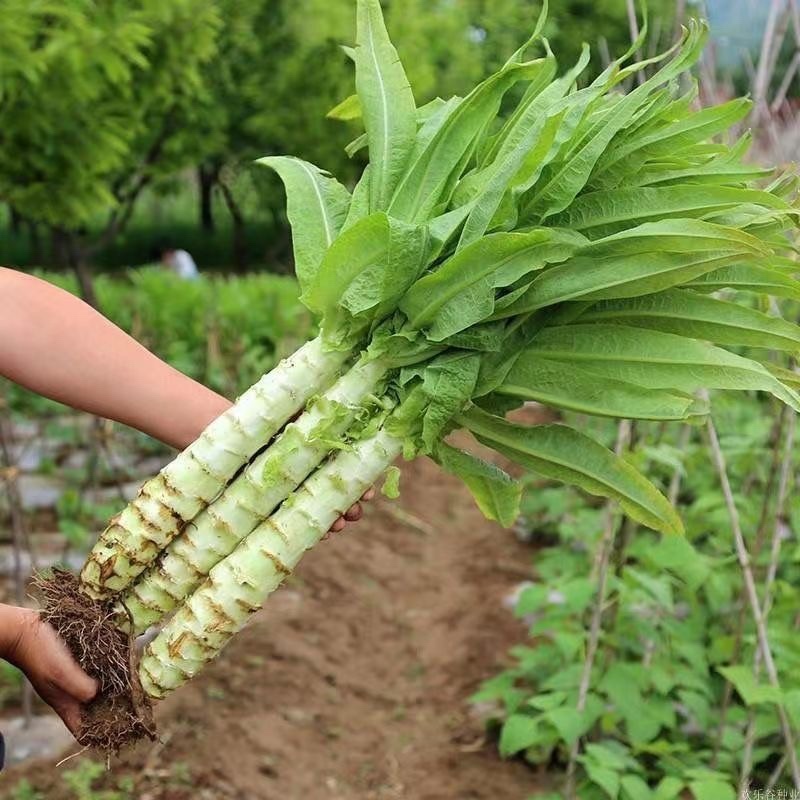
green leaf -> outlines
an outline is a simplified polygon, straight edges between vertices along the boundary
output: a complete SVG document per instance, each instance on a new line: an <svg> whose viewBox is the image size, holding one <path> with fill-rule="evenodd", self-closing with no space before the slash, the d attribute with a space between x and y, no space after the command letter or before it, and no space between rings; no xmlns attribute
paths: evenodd
<svg viewBox="0 0 800 800"><path fill-rule="evenodd" d="M427 230L423 227L409 225L387 218L386 245L386 257L367 267L354 278L340 298L340 304L355 316L371 311L379 319L394 311L398 300L417 278L424 267L428 245Z"/></svg>
<svg viewBox="0 0 800 800"><path fill-rule="evenodd" d="M346 230L369 215L369 193L371 169L369 163L365 168L360 178L353 191L350 207L342 227L342 231Z"/></svg>
<svg viewBox="0 0 800 800"><path fill-rule="evenodd" d="M764 263L740 264L725 267L709 272L690 281L687 286L698 291L713 292L726 288L800 300L800 282L785 273L770 267L768 258Z"/></svg>
<svg viewBox="0 0 800 800"><path fill-rule="evenodd" d="M747 204L792 213L791 206L768 192L750 189L685 184L681 185L634 188L621 188L610 191L592 192L577 198L567 210L551 218L548 224L583 231L591 231L591 238L599 238L633 222L656 218L675 217L699 217L714 211L720 211Z"/></svg>
<svg viewBox="0 0 800 800"><path fill-rule="evenodd" d="M637 569L631 566L627 566L624 571L624 575L630 578L652 597L663 610L672 611L674 606L672 591L669 579L662 575L650 575L645 571Z"/></svg>
<svg viewBox="0 0 800 800"><path fill-rule="evenodd" d="M689 31L686 40L669 63L617 102L612 112L591 134L581 145L580 149L569 156L559 170L555 170L544 185L536 194L533 213L543 219L559 213L569 206L587 182L597 162L615 137L632 119L637 110L656 87L673 79L697 59L707 34L707 28L698 25Z"/></svg>
<svg viewBox="0 0 800 800"><path fill-rule="evenodd" d="M497 521L505 527L511 526L518 517L522 490L522 485L498 467L471 454L442 443L436 451L435 457L437 462L448 472L460 478L468 487L482 513L488 519Z"/></svg>
<svg viewBox="0 0 800 800"><path fill-rule="evenodd" d="M673 289L642 297L605 301L599 303L581 315L581 322L596 322L627 325L658 330L722 344L783 350L793 352L800 349L800 327L777 317L771 316L736 303L728 302L686 290Z"/></svg>
<svg viewBox="0 0 800 800"><path fill-rule="evenodd" d="M644 555L646 562L658 569L665 569L669 570L686 583L692 589L698 589L707 578L711 569L708 557L697 551L687 539L682 537L665 537L655 543L649 543Z"/></svg>
<svg viewBox="0 0 800 800"><path fill-rule="evenodd" d="M515 84L534 75L537 67L534 62L525 64L511 63L481 83L450 111L425 148L412 161L398 187L389 209L392 215L405 220L427 220L440 203L454 172L460 170L472 154L478 135L496 115L504 94Z"/></svg>
<svg viewBox="0 0 800 800"><path fill-rule="evenodd" d="M654 800L653 792L642 778L636 775L625 775L621 780L622 795L625 800Z"/></svg>
<svg viewBox="0 0 800 800"><path fill-rule="evenodd" d="M341 296L355 278L369 266L385 262L388 254L389 221L385 214L379 212L365 217L344 231L334 242L326 252L314 281L304 291L301 299L314 312L325 314L334 310Z"/></svg>
<svg viewBox="0 0 800 800"><path fill-rule="evenodd" d="M688 218L670 218L652 222L642 223L594 241L587 247L586 252L596 257L625 254L643 254L667 251L674 253L723 253L728 252L742 254L767 255L771 252L769 246L752 234L734 227Z"/></svg>
<svg viewBox="0 0 800 800"><path fill-rule="evenodd" d="M611 740L604 740L602 744L594 743L587 743L585 748L588 760L603 764L617 772L621 772L629 768L632 760L627 747L621 743Z"/></svg>
<svg viewBox="0 0 800 800"><path fill-rule="evenodd" d="M696 800L736 800L736 793L734 789L730 784L717 780L698 780L689 783L689 789Z"/></svg>
<svg viewBox="0 0 800 800"><path fill-rule="evenodd" d="M564 106L550 107L563 91L556 85L552 85L526 106L524 98L519 108L524 109L508 130L504 132L497 154L486 167L477 174L479 182L475 189L480 191L463 229L458 249L463 248L483 235L492 222L507 190L513 186L514 192L519 193L519 185L528 180L534 180L545 162L566 110ZM540 69L549 70L549 58L540 62Z"/></svg>
<svg viewBox="0 0 800 800"><path fill-rule="evenodd" d="M440 341L490 316L494 310L496 289L510 285L532 271L541 269L545 264L558 262L568 257L583 242L582 238L570 234L539 229L525 233L497 233L487 235L460 251L433 272L422 277L412 286L400 304L400 308L408 317L412 328L429 328L426 335L433 341Z"/></svg>
<svg viewBox="0 0 800 800"><path fill-rule="evenodd" d="M593 720L585 718L585 715L574 707L568 706L563 706L546 712L545 711L544 718L550 721L556 728L559 734L566 744L571 745L593 724Z"/></svg>
<svg viewBox="0 0 800 800"><path fill-rule="evenodd" d="M539 742L542 736L540 719L520 714L513 714L504 723L500 737L499 748L501 756L506 758Z"/></svg>
<svg viewBox="0 0 800 800"><path fill-rule="evenodd" d="M527 291L514 303L498 312L497 317L513 316L567 301L612 299L634 297L653 293L679 285L741 258L738 254L721 252L709 253L680 253L662 252L658 253L637 254L599 259L580 255L550 269L534 280Z"/></svg>
<svg viewBox="0 0 800 800"><path fill-rule="evenodd" d="M516 360L503 381L494 391L498 394L529 401L533 400L555 407L600 416L636 419L667 420L687 419L707 414L707 406L695 400L690 394L644 388L635 384L612 378L598 380L596 375L585 371L572 364L568 365L542 357L535 352L525 351Z"/></svg>
<svg viewBox="0 0 800 800"><path fill-rule="evenodd" d="M382 212L377 212L364 218L343 232L327 251L313 283L304 291L302 299L310 309L324 315L332 315L340 305L354 316L371 311L378 317L384 310L391 311L397 301L418 276L424 264L427 245L427 230L423 227L411 226L388 217Z"/></svg>
<svg viewBox="0 0 800 800"><path fill-rule="evenodd" d="M602 766L592 761L587 761L584 765L589 779L603 790L608 797L614 800L618 797L620 786L620 777L618 773L604 766Z"/></svg>
<svg viewBox="0 0 800 800"><path fill-rule="evenodd" d="M628 515L645 525L661 532L683 532L682 524L674 509L657 489L629 464L587 436L561 425L522 427L474 408L457 418L458 422L469 430L483 443L495 449L528 469L554 479L578 486L588 492L617 500Z"/></svg>
<svg viewBox="0 0 800 800"><path fill-rule="evenodd" d="M361 118L362 113L361 103L357 93L349 96L334 107L326 115L327 118L343 121L348 121Z"/></svg>
<svg viewBox="0 0 800 800"><path fill-rule="evenodd" d="M637 175L629 179L632 186L650 186L672 182L677 183L710 184L732 188L763 179L773 174L773 170L736 162L731 163L726 153L724 158L713 158L702 164L683 167L669 168L659 164L646 168Z"/></svg>
<svg viewBox="0 0 800 800"><path fill-rule="evenodd" d="M800 408L800 396L780 382L760 364L704 342L658 331L595 323L546 328L536 336L529 347L529 351L567 365L573 364L604 379L608 377L635 383L643 387L682 392L691 392L700 389L757 390L769 392L795 409Z"/></svg>
<svg viewBox="0 0 800 800"><path fill-rule="evenodd" d="M795 727L800 726L800 688L798 689L792 689L784 692L784 698L783 700L784 706L789 717Z"/></svg>
<svg viewBox="0 0 800 800"><path fill-rule="evenodd" d="M509 187L524 165L534 162L527 169L536 169L548 152L560 122L560 116L553 118L542 117L527 127L523 136L512 151L486 169L478 193L462 231L457 250L464 248L484 235L491 224Z"/></svg>
<svg viewBox="0 0 800 800"><path fill-rule="evenodd" d="M429 400L429 405L424 414L422 422L422 439L426 453L434 452L442 436L448 433L447 429L453 417L467 405L474 391L480 364L480 357L476 354L455 351L436 358L424 368L422 388Z"/></svg>
<svg viewBox="0 0 800 800"><path fill-rule="evenodd" d="M567 698L567 693L563 692L550 692L534 695L527 701L527 705L539 710L546 711L562 706Z"/></svg>
<svg viewBox="0 0 800 800"><path fill-rule="evenodd" d="M609 167L634 153L652 160L659 156L669 156L688 146L707 140L717 134L725 131L748 114L752 104L747 98L737 98L722 104L700 109L683 119L679 119L669 124L662 124L655 125L643 135L636 137L614 150L613 157L604 166Z"/></svg>
<svg viewBox="0 0 800 800"><path fill-rule="evenodd" d="M684 785L683 781L673 776L664 776L656 787L653 800L675 800L679 795L683 789Z"/></svg>
<svg viewBox="0 0 800 800"><path fill-rule="evenodd" d="M549 52L546 58L538 60L535 74L530 75L530 81L524 95L515 109L505 122L498 133L484 139L479 146L478 155L479 162L483 167L496 160L502 148L508 149L507 141L530 119L530 108L539 98L543 91L553 92L553 83L557 83L564 79L553 80L557 67L556 58ZM556 89L561 97L570 87L566 86L562 89ZM587 48L584 62L580 69L585 68L589 56ZM536 106L541 109L541 100Z"/></svg>
<svg viewBox="0 0 800 800"><path fill-rule="evenodd" d="M724 666L716 668L735 688L737 692L748 706L763 704L780 703L782 699L781 689L768 684L759 684L755 677L752 667L741 665Z"/></svg>
<svg viewBox="0 0 800 800"><path fill-rule="evenodd" d="M287 215L291 224L296 275L303 291L313 282L325 253L337 236L343 225L350 203L350 195L346 188L327 173L307 162L297 158L284 156L258 158L257 163L270 167L278 173L285 185L287 197Z"/></svg>
<svg viewBox="0 0 800 800"><path fill-rule="evenodd" d="M371 171L370 182L370 210L375 211L387 209L395 189L404 171L413 148L416 131L416 108L411 88L399 58L386 30L379 0L357 0L357 45L355 54L356 72L356 86L368 139Z"/></svg>

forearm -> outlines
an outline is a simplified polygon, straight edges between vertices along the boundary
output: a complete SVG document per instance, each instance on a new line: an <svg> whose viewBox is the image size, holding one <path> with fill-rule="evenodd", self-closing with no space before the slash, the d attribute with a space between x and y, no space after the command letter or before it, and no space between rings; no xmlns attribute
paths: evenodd
<svg viewBox="0 0 800 800"><path fill-rule="evenodd" d="M87 412L127 424L179 449L186 447L214 419L230 406L229 401L167 365L81 300L45 282L19 272L0 268L0 375L42 395Z"/></svg>

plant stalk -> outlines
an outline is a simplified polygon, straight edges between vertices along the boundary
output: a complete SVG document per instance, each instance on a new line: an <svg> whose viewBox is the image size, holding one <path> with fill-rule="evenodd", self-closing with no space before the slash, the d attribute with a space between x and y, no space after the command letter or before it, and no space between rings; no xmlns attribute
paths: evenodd
<svg viewBox="0 0 800 800"><path fill-rule="evenodd" d="M334 523L377 479L402 451L402 441L382 430L373 436L357 443L350 449L340 451L303 483L274 514L244 539L234 551L211 570L208 577L177 612L145 651L140 664L139 674L145 693L158 699L184 684L217 655L294 569L303 554L320 540Z"/></svg>
<svg viewBox="0 0 800 800"><path fill-rule="evenodd" d="M615 506L609 502L606 507L606 515L603 533L596 554L593 572L597 580L597 587L590 625L589 634L584 662L580 680L576 707L579 713L584 711L591 683L591 677L600 637L607 584L607 580L617 525ZM575 800L575 774L581 739L577 738L571 748L566 772L565 793L568 800ZM621 420L618 425L615 453L619 456L625 451L630 440L631 424L630 420Z"/></svg>
<svg viewBox="0 0 800 800"><path fill-rule="evenodd" d="M766 621L772 606L772 592L777 572L781 550L782 530L785 523L785 509L792 469L793 450L796 428L796 414L792 411L787 411L789 416L786 428L785 442L781 464L777 503L775 513L769 564L763 587L763 614ZM750 779L754 743L756 735L756 723L754 711L750 709L748 715L748 723L745 739L740 780L740 794L746 787ZM762 666L762 650L757 648L754 657L753 669L756 681L760 678ZM796 753L793 758L796 762Z"/></svg>
<svg viewBox="0 0 800 800"><path fill-rule="evenodd" d="M330 385L347 357L346 353L324 351L321 338L309 342L263 377L242 396L233 407L212 422L196 441L180 454L155 477L145 483L134 500L110 523L91 552L81 573L82 588L92 597L103 599L127 588L175 537L183 526L214 500L240 467L293 416L303 408L309 397Z"/></svg>
<svg viewBox="0 0 800 800"><path fill-rule="evenodd" d="M713 421L709 419L707 423L707 429L714 463L718 474L730 520L737 555L743 575L747 598L756 627L759 646L770 683L773 687L780 688L780 682L773 658L764 616L751 565L750 557L741 528L739 517L728 476L724 457ZM790 721L784 708L779 705L778 710L782 731L789 758L795 788L800 789L800 771L795 750L794 737Z"/></svg>
<svg viewBox="0 0 800 800"><path fill-rule="evenodd" d="M377 387L385 371L383 362L364 360L344 374L324 395L315 400L296 421L288 424L278 438L239 475L212 504L198 514L126 593L121 599L132 624L132 633L138 634L157 623L194 591L217 563L226 557L319 465L340 437L344 436Z"/></svg>

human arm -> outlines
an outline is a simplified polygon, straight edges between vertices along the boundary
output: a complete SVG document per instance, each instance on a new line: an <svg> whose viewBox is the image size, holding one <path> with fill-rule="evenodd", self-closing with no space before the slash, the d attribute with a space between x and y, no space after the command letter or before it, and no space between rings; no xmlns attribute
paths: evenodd
<svg viewBox="0 0 800 800"><path fill-rule="evenodd" d="M191 379L161 360L88 305L72 295L46 282L13 270L0 268L0 374L33 391L77 409L127 424L179 449L187 447L210 422L230 407L228 400Z"/></svg>
<svg viewBox="0 0 800 800"><path fill-rule="evenodd" d="M165 363L80 299L44 281L17 271L0 268L0 375L42 395L87 412L124 423L178 449L183 449L196 439L210 422L230 407L231 402ZM354 521L362 517L358 503L335 523L332 530L337 531L344 527L344 520Z"/></svg>

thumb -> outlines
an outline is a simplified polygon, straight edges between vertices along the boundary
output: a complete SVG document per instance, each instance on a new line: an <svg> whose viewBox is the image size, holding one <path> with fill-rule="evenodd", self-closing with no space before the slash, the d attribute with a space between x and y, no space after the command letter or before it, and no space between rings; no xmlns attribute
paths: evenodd
<svg viewBox="0 0 800 800"><path fill-rule="evenodd" d="M87 703L95 697L99 688L98 682L87 674L79 665L65 643L48 623L41 623L39 632L42 637L41 646L42 655L46 654L51 666L48 670L50 682L61 691L74 698L81 703Z"/></svg>
<svg viewBox="0 0 800 800"><path fill-rule="evenodd" d="M98 692L99 688L98 682L85 673L74 661L64 672L64 677L61 683L61 688L72 697L82 704L87 703L94 699Z"/></svg>

